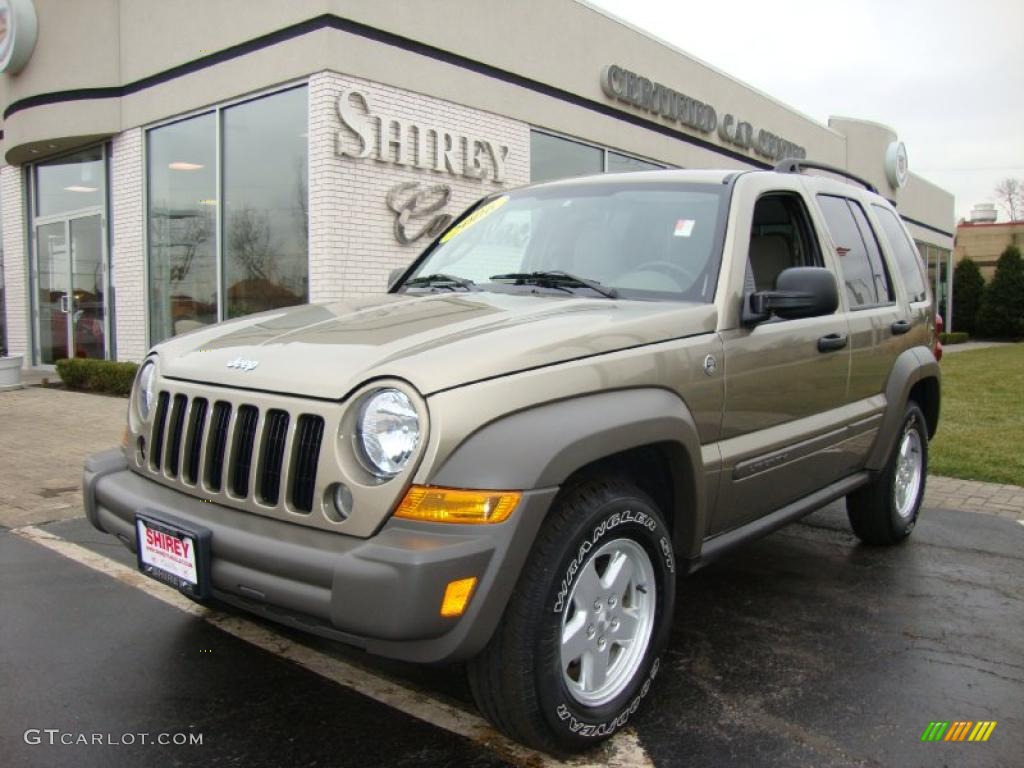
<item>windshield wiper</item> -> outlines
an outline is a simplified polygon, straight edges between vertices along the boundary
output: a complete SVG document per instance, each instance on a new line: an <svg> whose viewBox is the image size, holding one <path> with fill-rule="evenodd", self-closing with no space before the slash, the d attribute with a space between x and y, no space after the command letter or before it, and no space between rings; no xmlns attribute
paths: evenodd
<svg viewBox="0 0 1024 768"><path fill-rule="evenodd" d="M428 275L415 277L406 281L402 287L428 287L447 288L454 291L456 287L462 288L468 291L476 289L476 284L471 280L442 273L437 273Z"/></svg>
<svg viewBox="0 0 1024 768"><path fill-rule="evenodd" d="M520 284L534 283L538 285L549 285L556 288L567 286L585 287L605 297L613 299L618 298L618 291L614 288L606 288L596 281L585 278L560 270L551 270L549 271L537 271L525 273L511 273L494 275L489 278L493 280L512 280Z"/></svg>

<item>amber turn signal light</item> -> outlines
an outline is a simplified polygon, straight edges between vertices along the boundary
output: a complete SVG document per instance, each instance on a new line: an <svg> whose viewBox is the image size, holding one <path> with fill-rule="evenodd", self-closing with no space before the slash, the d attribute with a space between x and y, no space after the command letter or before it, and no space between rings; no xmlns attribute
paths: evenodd
<svg viewBox="0 0 1024 768"><path fill-rule="evenodd" d="M517 491L486 491L439 488L414 485L410 487L395 513L396 517L414 520L443 523L476 524L500 523L510 517L522 494Z"/></svg>
<svg viewBox="0 0 1024 768"><path fill-rule="evenodd" d="M475 587L477 580L476 576L463 579L452 581L447 585L443 598L440 610L441 617L457 617L463 614Z"/></svg>

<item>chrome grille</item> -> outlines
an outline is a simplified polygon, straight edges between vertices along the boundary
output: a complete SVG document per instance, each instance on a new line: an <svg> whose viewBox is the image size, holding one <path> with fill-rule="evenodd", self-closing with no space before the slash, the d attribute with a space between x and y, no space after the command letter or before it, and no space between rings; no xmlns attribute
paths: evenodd
<svg viewBox="0 0 1024 768"><path fill-rule="evenodd" d="M159 393L150 433L150 456L146 469L158 478L192 491L203 491L202 495L223 496L226 503L243 502L247 505L307 516L313 510L316 493L317 472L325 426L323 416L302 413L294 414L281 408L262 409L250 403L236 405L224 400L216 400L211 408L208 398L163 390Z"/></svg>

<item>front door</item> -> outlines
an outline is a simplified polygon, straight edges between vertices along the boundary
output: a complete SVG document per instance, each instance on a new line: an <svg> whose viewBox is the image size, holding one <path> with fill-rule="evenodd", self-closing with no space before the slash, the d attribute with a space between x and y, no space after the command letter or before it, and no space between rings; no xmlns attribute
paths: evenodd
<svg viewBox="0 0 1024 768"><path fill-rule="evenodd" d="M63 358L105 359L111 355L108 289L106 219L106 151L101 145L43 161L31 167L29 200L32 217L34 312L34 359L37 364L50 365Z"/></svg>
<svg viewBox="0 0 1024 768"><path fill-rule="evenodd" d="M37 344L37 362L51 365L61 358L84 358L105 359L108 355L107 347L105 245L102 213L90 213L46 222L36 226Z"/></svg>
<svg viewBox="0 0 1024 768"><path fill-rule="evenodd" d="M751 328L740 327L723 331L726 391L721 437L722 474L717 507L710 533L721 533L757 519L841 477L846 453L839 445L845 439L844 426L849 417L845 410L850 362L849 327L844 311L825 316L762 322ZM778 276L787 267L824 266L824 256L803 195L792 191L767 188L758 199L753 211L747 261L747 284L744 292L774 290Z"/></svg>

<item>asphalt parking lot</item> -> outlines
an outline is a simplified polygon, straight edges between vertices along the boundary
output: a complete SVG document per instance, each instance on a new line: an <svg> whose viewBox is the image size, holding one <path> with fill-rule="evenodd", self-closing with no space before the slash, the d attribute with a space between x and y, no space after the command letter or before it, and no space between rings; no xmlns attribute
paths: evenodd
<svg viewBox="0 0 1024 768"><path fill-rule="evenodd" d="M673 640L655 694L630 731L580 764L687 766L1020 766L1024 748L1024 524L994 516L928 508L909 544L889 550L860 547L849 532L839 503L730 556L681 582ZM458 666L424 668L384 661L218 608L213 611L161 600L163 587L131 572L133 556L77 518L18 530L0 530L0 673L0 749L5 765L281 765L314 766L543 764L543 756L515 750L478 723ZM987 743L921 743L921 734L932 720L994 720L998 723ZM125 734L147 734L147 739L201 736L202 744L126 744ZM114 744L79 743L97 733Z"/></svg>

